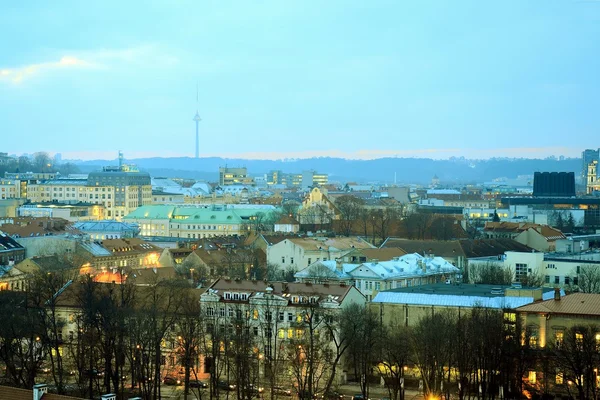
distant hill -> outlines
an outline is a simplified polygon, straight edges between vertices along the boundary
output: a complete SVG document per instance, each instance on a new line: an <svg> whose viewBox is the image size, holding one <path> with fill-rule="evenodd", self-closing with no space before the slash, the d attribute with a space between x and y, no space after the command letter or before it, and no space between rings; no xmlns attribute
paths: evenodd
<svg viewBox="0 0 600 400"><path fill-rule="evenodd" d="M297 173L311 169L330 175L330 181L351 181L393 183L395 172L397 183L428 183L434 175L437 175L442 183L471 183L488 181L500 177L514 178L520 175L532 175L536 171L559 172L575 172L577 176L581 170L581 159L575 158L561 160L551 159L508 159L470 160L462 158L454 158L446 160L436 160L420 158L383 158L371 160L353 160L326 157L286 160L265 160L227 159L215 157L198 159L186 157L172 158L157 158L126 159L126 162L135 164L141 169L147 171L153 176L193 178L214 181L218 180L218 169L222 166L239 167L246 166L250 175L264 174L271 170L281 170L287 173ZM96 170L105 165L116 165L117 160L96 160L86 161L70 160L84 172Z"/></svg>

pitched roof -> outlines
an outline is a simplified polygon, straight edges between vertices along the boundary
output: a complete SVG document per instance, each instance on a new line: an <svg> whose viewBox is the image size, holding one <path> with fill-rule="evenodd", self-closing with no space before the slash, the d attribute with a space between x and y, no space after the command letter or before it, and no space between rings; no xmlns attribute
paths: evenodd
<svg viewBox="0 0 600 400"><path fill-rule="evenodd" d="M296 219L291 216L287 215L282 215L275 223L275 224L282 225L286 224L287 225L299 225L299 223Z"/></svg>
<svg viewBox="0 0 600 400"><path fill-rule="evenodd" d="M530 252L534 251L533 249L512 239L506 239L466 239L460 240L460 245L466 257L471 258L495 256L504 254L506 251L525 252Z"/></svg>
<svg viewBox="0 0 600 400"><path fill-rule="evenodd" d="M158 281L165 280L176 279L176 272L174 267L160 267L158 268L139 268L133 269L129 272L128 276L128 280L130 280L136 285L148 285L157 283Z"/></svg>
<svg viewBox="0 0 600 400"><path fill-rule="evenodd" d="M577 293L574 293L561 297L560 301L552 299L517 308L517 311L521 312L540 313L566 314L579 315L600 316L600 294Z"/></svg>
<svg viewBox="0 0 600 400"><path fill-rule="evenodd" d="M319 239L317 238L305 238L291 237L287 239L308 251L327 250L331 250L335 249L342 250L349 250L355 248L374 248L371 244L359 237L348 237L326 238Z"/></svg>
<svg viewBox="0 0 600 400"><path fill-rule="evenodd" d="M445 241L427 240L415 240L405 239L389 238L380 246L383 248L390 248L395 247L403 249L406 253L417 253L419 254L432 253L437 256L450 258L451 257L466 256L458 240Z"/></svg>
<svg viewBox="0 0 600 400"><path fill-rule="evenodd" d="M395 257L399 257L408 253L400 248L366 248L357 250L364 255L369 260L376 259L382 261L386 261L391 260Z"/></svg>

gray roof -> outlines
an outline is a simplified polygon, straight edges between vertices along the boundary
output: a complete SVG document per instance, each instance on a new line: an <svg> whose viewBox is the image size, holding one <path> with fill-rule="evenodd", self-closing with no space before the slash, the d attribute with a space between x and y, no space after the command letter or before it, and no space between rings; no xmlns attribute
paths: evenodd
<svg viewBox="0 0 600 400"><path fill-rule="evenodd" d="M94 255L95 256L108 256L112 255L112 253L101 245L93 242L89 243L81 243L81 246L90 253Z"/></svg>
<svg viewBox="0 0 600 400"><path fill-rule="evenodd" d="M535 302L533 297L511 297L499 296L493 297L435 294L411 293L387 292L379 292L371 303L390 303L401 304L424 305L440 306L463 307L469 307L480 306L488 308L504 309L508 308L512 309Z"/></svg>
<svg viewBox="0 0 600 400"><path fill-rule="evenodd" d="M135 232L139 230L137 224L121 222L112 220L104 220L102 221L91 221L77 222L73 225L75 229L77 229L83 232Z"/></svg>

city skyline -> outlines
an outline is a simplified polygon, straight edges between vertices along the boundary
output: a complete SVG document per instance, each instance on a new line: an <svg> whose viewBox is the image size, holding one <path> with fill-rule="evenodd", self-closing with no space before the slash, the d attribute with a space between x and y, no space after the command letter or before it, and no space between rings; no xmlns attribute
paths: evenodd
<svg viewBox="0 0 600 400"><path fill-rule="evenodd" d="M588 141L597 135L600 82L595 72L598 68L600 2L505 2L500 6L468 1L449 4L399 4L383 1L365 6L359 2L297 3L264 2L258 5L153 1L143 9L127 4L114 13L117 3L89 4L66 2L47 7L0 5L1 46L6 50L0 65L0 117L3 133L15 138L4 145L8 153L59 152L66 159L101 159L121 148L131 158L146 156L194 156L195 84L199 86L200 156L258 159L304 158L326 156L359 159L390 157L466 158L580 156L582 149L598 147Z"/></svg>

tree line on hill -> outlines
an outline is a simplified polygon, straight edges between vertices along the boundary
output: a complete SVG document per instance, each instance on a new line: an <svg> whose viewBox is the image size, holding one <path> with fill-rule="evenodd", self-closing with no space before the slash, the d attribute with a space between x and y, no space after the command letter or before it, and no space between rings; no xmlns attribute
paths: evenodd
<svg viewBox="0 0 600 400"><path fill-rule="evenodd" d="M56 163L54 159L46 152L37 152L30 156L23 155L15 158L10 159L5 163L0 165L0 177L4 177L5 172L14 173L23 173L27 172L44 173L49 173L53 172L65 175L79 173L79 169L75 164L70 162L62 163Z"/></svg>

